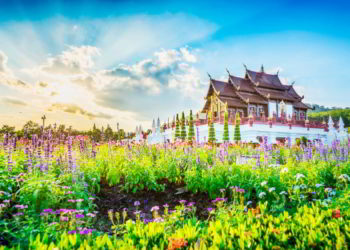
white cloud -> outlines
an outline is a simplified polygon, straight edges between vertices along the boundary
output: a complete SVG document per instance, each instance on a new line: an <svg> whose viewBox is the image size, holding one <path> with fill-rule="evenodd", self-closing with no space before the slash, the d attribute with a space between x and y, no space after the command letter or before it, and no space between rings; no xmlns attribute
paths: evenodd
<svg viewBox="0 0 350 250"><path fill-rule="evenodd" d="M8 73L9 71L8 67L7 66L8 57L6 56L4 52L0 51L0 73Z"/></svg>
<svg viewBox="0 0 350 250"><path fill-rule="evenodd" d="M79 46L81 47L70 46L68 50L64 51L59 55L55 57L48 58L47 63L38 67L43 71L53 74L75 75L84 73L86 69L91 69L94 65L93 57L99 55L100 55L99 49L93 46Z"/></svg>
<svg viewBox="0 0 350 250"><path fill-rule="evenodd" d="M0 84L11 87L11 88L24 90L25 89L29 89L31 86L27 83L15 77L11 69L7 66L8 59L7 55L4 52L0 51Z"/></svg>
<svg viewBox="0 0 350 250"><path fill-rule="evenodd" d="M178 50L173 49L169 50L162 49L159 51L155 52L152 58L145 59L137 63L130 65L121 65L111 70L103 70L100 74L110 81L104 88L124 89L128 89L131 91L134 89L144 90L147 94L159 94L171 88L175 88L185 95L190 95L194 93L199 86L199 72L191 63L198 61L196 57L188 48L181 48Z"/></svg>
<svg viewBox="0 0 350 250"><path fill-rule="evenodd" d="M109 114L108 114L101 112L94 113L86 110L87 109L82 108L78 105L70 103L53 103L48 109L48 111L52 111L59 110L68 113L75 114L79 114L86 117L91 120L98 118L106 119L110 119L113 117Z"/></svg>
<svg viewBox="0 0 350 250"><path fill-rule="evenodd" d="M22 106L27 106L28 104L22 100L18 98L9 96L4 96L6 97L2 97L1 99L4 103L13 105Z"/></svg>

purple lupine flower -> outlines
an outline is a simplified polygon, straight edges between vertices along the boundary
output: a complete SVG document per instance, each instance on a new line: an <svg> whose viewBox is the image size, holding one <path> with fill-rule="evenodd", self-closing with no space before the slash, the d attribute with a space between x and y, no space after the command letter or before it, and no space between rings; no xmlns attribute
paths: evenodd
<svg viewBox="0 0 350 250"><path fill-rule="evenodd" d="M213 211L214 209L212 207L208 207L207 209L209 213Z"/></svg>
<svg viewBox="0 0 350 250"><path fill-rule="evenodd" d="M152 219L144 219L144 224L147 224L153 221Z"/></svg>
<svg viewBox="0 0 350 250"><path fill-rule="evenodd" d="M140 206L140 202L139 201L135 201L134 204L134 206Z"/></svg>
<svg viewBox="0 0 350 250"><path fill-rule="evenodd" d="M188 201L184 200L181 200L179 202L182 204L184 204Z"/></svg>
<svg viewBox="0 0 350 250"><path fill-rule="evenodd" d="M76 234L76 230L67 231L69 232L67 233L71 235L72 234Z"/></svg>
<svg viewBox="0 0 350 250"><path fill-rule="evenodd" d="M54 211L51 209L44 209L43 212L48 213L52 213Z"/></svg>
<svg viewBox="0 0 350 250"><path fill-rule="evenodd" d="M198 126L196 126L196 131L197 133L196 133L196 140L198 145L199 144L199 129ZM350 141L349 141L349 145L350 145ZM350 147L350 146L349 146Z"/></svg>
<svg viewBox="0 0 350 250"><path fill-rule="evenodd" d="M260 156L258 153L256 156L256 167L258 167L258 169L261 165Z"/></svg>
<svg viewBox="0 0 350 250"><path fill-rule="evenodd" d="M164 204L163 206L164 208L168 208L170 206L168 204Z"/></svg>

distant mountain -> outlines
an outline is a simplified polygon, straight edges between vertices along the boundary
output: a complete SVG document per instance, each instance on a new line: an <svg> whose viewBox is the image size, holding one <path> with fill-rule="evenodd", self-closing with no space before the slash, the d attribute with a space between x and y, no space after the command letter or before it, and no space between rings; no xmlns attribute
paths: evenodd
<svg viewBox="0 0 350 250"><path fill-rule="evenodd" d="M307 104L312 107L313 107L313 110L309 110L309 113L315 113L327 111L338 110L349 110L350 108L350 107L344 107L346 108L338 107L326 107L322 105L314 104Z"/></svg>
<svg viewBox="0 0 350 250"><path fill-rule="evenodd" d="M350 127L350 109L349 107L345 108L341 108L335 107L330 108L322 106L315 104L308 104L313 107L314 107L314 110L309 110L308 115L309 120L319 121L323 121L328 122L329 115L330 116L331 116L333 120L333 121L338 122L340 117L343 119L345 127Z"/></svg>

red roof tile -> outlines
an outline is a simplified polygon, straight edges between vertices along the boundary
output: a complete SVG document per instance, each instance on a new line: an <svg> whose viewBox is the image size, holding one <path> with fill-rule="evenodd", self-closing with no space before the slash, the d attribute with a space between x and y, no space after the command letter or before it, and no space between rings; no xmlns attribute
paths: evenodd
<svg viewBox="0 0 350 250"><path fill-rule="evenodd" d="M249 77L255 85L256 84L260 84L257 86L264 87L278 89L283 90L285 89L279 79L278 75L267 74L267 73L262 72L258 72L252 71L247 69L246 71Z"/></svg>
<svg viewBox="0 0 350 250"><path fill-rule="evenodd" d="M239 98L225 97L220 96L219 98L222 102L227 103L228 106L231 107L239 107L246 108L247 106L247 104L245 103L240 99Z"/></svg>

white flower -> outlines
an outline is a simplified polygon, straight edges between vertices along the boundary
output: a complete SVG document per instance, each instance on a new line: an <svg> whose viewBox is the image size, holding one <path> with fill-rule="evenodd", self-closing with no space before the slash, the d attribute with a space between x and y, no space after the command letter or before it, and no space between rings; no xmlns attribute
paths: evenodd
<svg viewBox="0 0 350 250"><path fill-rule="evenodd" d="M293 187L294 190L299 189L301 188L299 187L301 186L297 185Z"/></svg>
<svg viewBox="0 0 350 250"><path fill-rule="evenodd" d="M286 191L282 191L281 193L280 191L280 195L287 195L287 192Z"/></svg>
<svg viewBox="0 0 350 250"><path fill-rule="evenodd" d="M282 173L287 173L288 172L288 168L286 167L282 169L281 172Z"/></svg>
<svg viewBox="0 0 350 250"><path fill-rule="evenodd" d="M271 188L270 187L268 191L271 192L275 191L275 189L276 188L272 187Z"/></svg>
<svg viewBox="0 0 350 250"><path fill-rule="evenodd" d="M251 202L253 201L248 201L246 205L248 206L253 203Z"/></svg>
<svg viewBox="0 0 350 250"><path fill-rule="evenodd" d="M302 174L298 173L296 176L297 181L301 178L302 178L306 177Z"/></svg>
<svg viewBox="0 0 350 250"><path fill-rule="evenodd" d="M316 184L316 188L318 188L324 186L323 184Z"/></svg>
<svg viewBox="0 0 350 250"><path fill-rule="evenodd" d="M301 189L306 189L308 187L304 184L303 184L301 185L300 186Z"/></svg>
<svg viewBox="0 0 350 250"><path fill-rule="evenodd" d="M260 192L262 193L259 193L258 197L259 195L259 198L263 198L266 194L265 192Z"/></svg>
<svg viewBox="0 0 350 250"><path fill-rule="evenodd" d="M339 178L345 180L350 181L350 177L346 174L343 174L339 176Z"/></svg>
<svg viewBox="0 0 350 250"><path fill-rule="evenodd" d="M261 186L265 186L267 183L267 181L263 181L261 184Z"/></svg>
<svg viewBox="0 0 350 250"><path fill-rule="evenodd" d="M332 188L325 188L325 192L331 192L332 190Z"/></svg>

